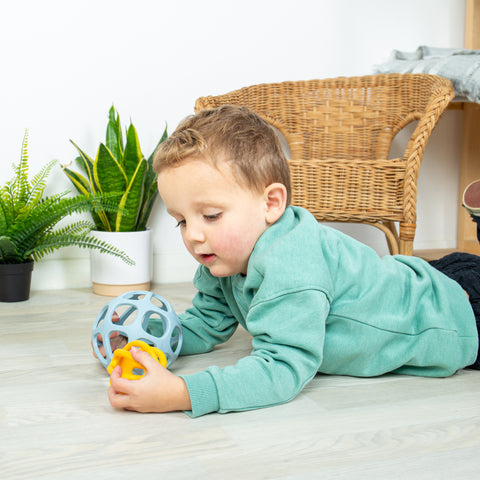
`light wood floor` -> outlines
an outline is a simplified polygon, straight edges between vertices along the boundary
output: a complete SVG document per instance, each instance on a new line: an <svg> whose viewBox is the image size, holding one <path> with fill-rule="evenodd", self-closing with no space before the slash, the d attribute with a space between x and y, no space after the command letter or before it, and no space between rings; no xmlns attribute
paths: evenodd
<svg viewBox="0 0 480 480"><path fill-rule="evenodd" d="M30 301L13 304L0 303L0 478L4 480L21 479L75 480L80 479L220 479L436 479L480 479L480 372L466 370L444 380L391 375L373 379L318 375L295 400L285 405L260 410L222 415L216 413L192 420L181 412L166 414L144 414L114 410L107 400L108 375L99 362L92 356L89 343L91 327L99 310L110 298L97 296L86 290L33 292ZM209 354L180 358L171 367L177 373L193 372L214 364L224 367L250 352L250 338L244 331L238 331L228 343ZM178 313L187 307L193 294L191 284L156 286L155 291L170 300Z"/></svg>

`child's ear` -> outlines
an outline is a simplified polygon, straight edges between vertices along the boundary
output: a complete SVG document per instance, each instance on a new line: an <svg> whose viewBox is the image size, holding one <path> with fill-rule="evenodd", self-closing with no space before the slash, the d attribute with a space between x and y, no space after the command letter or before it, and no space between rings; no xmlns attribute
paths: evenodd
<svg viewBox="0 0 480 480"><path fill-rule="evenodd" d="M283 184L279 183L273 183L266 187L264 191L264 196L266 208L265 217L266 221L269 225L274 223L281 217L284 212L286 208L287 196L287 192L286 188Z"/></svg>

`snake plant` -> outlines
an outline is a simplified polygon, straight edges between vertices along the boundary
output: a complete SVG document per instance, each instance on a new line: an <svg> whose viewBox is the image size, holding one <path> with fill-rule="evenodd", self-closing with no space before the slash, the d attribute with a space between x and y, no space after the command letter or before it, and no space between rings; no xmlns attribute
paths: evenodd
<svg viewBox="0 0 480 480"><path fill-rule="evenodd" d="M75 161L81 173L71 170L67 164L62 167L65 173L79 192L87 197L91 195L101 193L116 196L118 207L117 212L110 212L101 210L92 213L97 230L103 231L122 232L141 231L146 229L146 225L157 194L156 174L153 170L153 153L146 160L141 151L138 136L135 128L131 122L126 132L125 144L119 115L113 105L109 111L105 143L100 144L94 161L71 140L79 155ZM159 144L167 138L167 129L165 128Z"/></svg>
<svg viewBox="0 0 480 480"><path fill-rule="evenodd" d="M86 197L82 195L67 197L68 192L48 196L44 196L47 178L57 161L52 161L45 165L30 181L28 175L28 155L27 150L28 132L25 132L20 161L17 166L13 165L14 175L0 190L0 264L15 264L39 259L57 249L68 246L76 246L103 251L121 258L129 264L133 263L123 252L89 235L94 225L82 219L55 229L58 222L71 214L89 211L94 212L100 208L106 211L115 212L119 207L106 197L97 196Z"/></svg>

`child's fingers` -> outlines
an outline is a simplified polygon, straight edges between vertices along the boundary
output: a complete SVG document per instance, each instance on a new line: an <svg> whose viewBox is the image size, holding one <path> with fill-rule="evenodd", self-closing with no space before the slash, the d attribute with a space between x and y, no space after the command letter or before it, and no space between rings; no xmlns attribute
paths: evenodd
<svg viewBox="0 0 480 480"><path fill-rule="evenodd" d="M145 351L135 348L131 348L131 354L134 360L135 360L145 367L146 371L150 370L159 366L161 367L161 365Z"/></svg>
<svg viewBox="0 0 480 480"><path fill-rule="evenodd" d="M110 378L110 386L108 390L108 397L111 404L114 408L125 409L129 409L130 407L131 399L130 394L135 385L136 380L128 380L121 377L122 371L120 366L117 366L112 372Z"/></svg>
<svg viewBox="0 0 480 480"><path fill-rule="evenodd" d="M130 400L128 395L117 391L115 389L113 386L110 386L108 390L108 397L111 404L114 408L123 409L128 409Z"/></svg>
<svg viewBox="0 0 480 480"><path fill-rule="evenodd" d="M114 408L130 410L137 410L133 406L134 398L138 396L138 393L135 389L138 384L138 380L128 380L121 377L122 373L121 367L117 366L112 372L110 379L111 384L108 390L108 397L111 404Z"/></svg>
<svg viewBox="0 0 480 480"><path fill-rule="evenodd" d="M122 373L121 367L117 366L112 372L110 378L111 385L108 391L108 397L111 404L114 408L139 411L158 411L148 406L149 392L152 387L152 380L156 386L162 379L166 372L167 373L166 369L146 352L136 348L132 348L130 352L134 360L140 364L145 369L146 375L138 380L129 380L121 377ZM144 406L147 401L147 407ZM151 378L149 373L152 374Z"/></svg>
<svg viewBox="0 0 480 480"><path fill-rule="evenodd" d="M128 394L130 390L131 386L131 381L126 379L122 378L122 371L121 367L117 365L112 372L110 376L110 383L115 391L124 394Z"/></svg>

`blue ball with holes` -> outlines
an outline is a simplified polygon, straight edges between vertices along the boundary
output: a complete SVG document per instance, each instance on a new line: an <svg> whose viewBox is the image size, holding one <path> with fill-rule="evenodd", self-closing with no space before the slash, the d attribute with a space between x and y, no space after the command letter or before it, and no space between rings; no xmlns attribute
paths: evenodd
<svg viewBox="0 0 480 480"><path fill-rule="evenodd" d="M92 332L92 343L95 354L106 369L110 363L115 349L121 348L131 341L140 340L163 351L167 359L167 368L178 356L182 345L183 337L181 324L170 303L162 297L152 292L144 291L130 291L119 296L107 303L99 313L93 325ZM100 352L102 345L105 355Z"/></svg>

